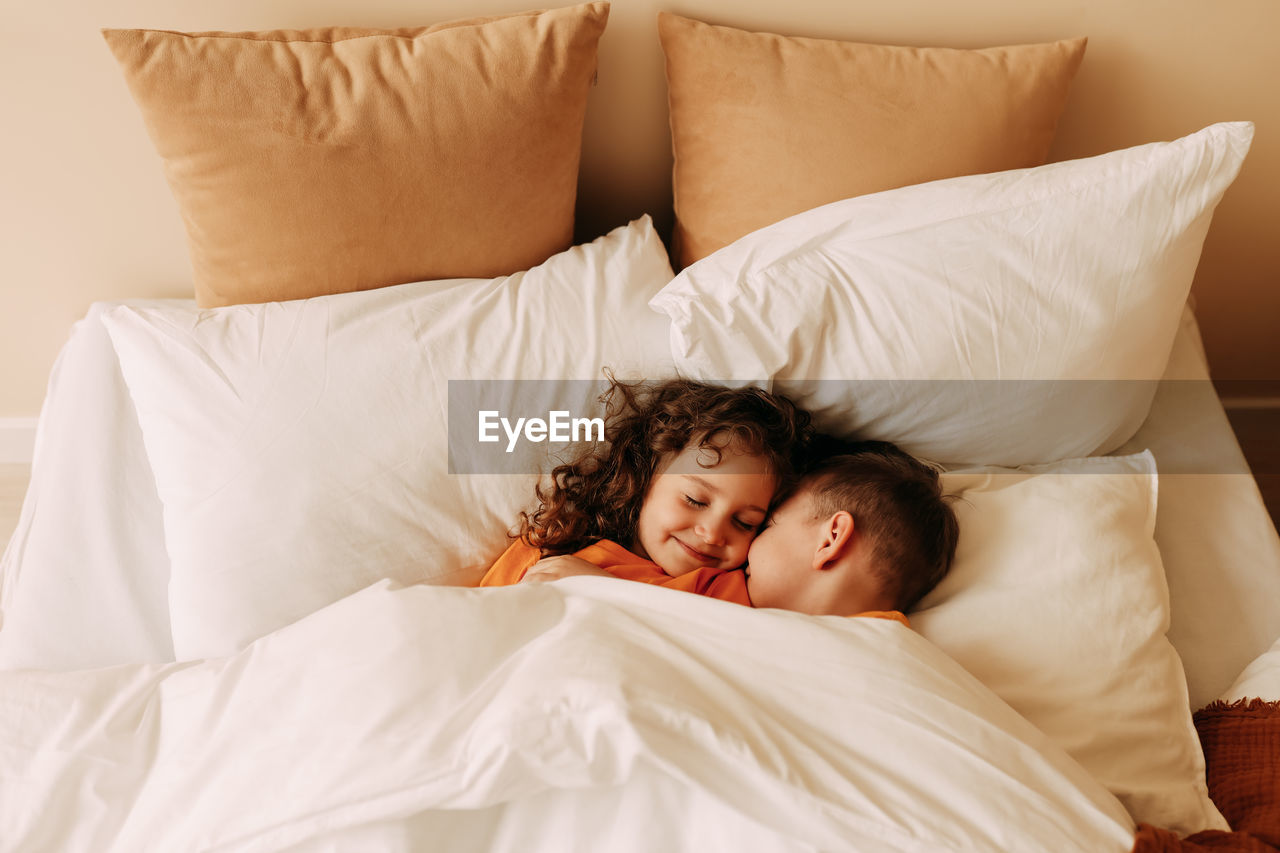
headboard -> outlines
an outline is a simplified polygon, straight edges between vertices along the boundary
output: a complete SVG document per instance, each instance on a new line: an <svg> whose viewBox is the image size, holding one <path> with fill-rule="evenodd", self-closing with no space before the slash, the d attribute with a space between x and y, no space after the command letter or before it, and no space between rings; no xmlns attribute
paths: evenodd
<svg viewBox="0 0 1280 853"><path fill-rule="evenodd" d="M915 0L899 4L805 0L780 5L770 2L613 0L608 26L600 42L598 81L588 101L579 187L577 237L588 240L647 211L665 235L672 225L671 154L663 57L655 22L659 10L744 29L891 44L972 48L1086 36L1090 39L1049 159L1068 159L1182 135L1219 120L1253 120L1258 128L1249 159L1215 214L1192 294L1216 378L1249 381L1232 388L1274 394L1280 382L1280 340L1272 332L1280 310L1280 242L1274 234L1280 211L1280 99L1273 94L1280 67L1272 36L1280 30L1280 7L1269 0L1247 0L1212 8L1187 0L1026 4L993 0L958 5L941 0ZM138 296L189 296L191 274L182 224L138 112L98 30L103 27L146 27L182 30L251 30L329 25L404 26L531 8L516 0L438 0L425 6L397 0L251 3L246 0L179 6L154 0L107 0L91 4L23 4L0 32L0 78L9 132L0 136L5 173L0 194L7 275L0 321L0 419L32 417L38 412L50 366L71 325L93 301Z"/></svg>

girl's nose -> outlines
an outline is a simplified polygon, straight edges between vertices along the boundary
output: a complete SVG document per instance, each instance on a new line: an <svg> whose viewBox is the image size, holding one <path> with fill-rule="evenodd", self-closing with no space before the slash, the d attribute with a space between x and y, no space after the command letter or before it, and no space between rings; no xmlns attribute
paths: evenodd
<svg viewBox="0 0 1280 853"><path fill-rule="evenodd" d="M713 520L698 525L696 531L705 543L711 545L724 545L724 522L721 520Z"/></svg>

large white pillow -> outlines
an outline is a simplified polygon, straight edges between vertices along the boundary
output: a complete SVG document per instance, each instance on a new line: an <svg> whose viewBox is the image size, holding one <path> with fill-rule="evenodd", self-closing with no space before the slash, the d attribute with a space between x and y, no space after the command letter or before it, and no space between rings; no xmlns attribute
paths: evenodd
<svg viewBox="0 0 1280 853"><path fill-rule="evenodd" d="M1018 470L990 467L945 473L943 486L955 495L960 534L953 570L910 617L913 625L1055 741L1124 803L1136 820L1183 833L1228 827L1208 795L1203 754L1192 718L1181 660L1166 637L1171 612L1162 561L1153 537L1157 505L1157 481L1154 457L1146 454L1070 460Z"/></svg>
<svg viewBox="0 0 1280 853"><path fill-rule="evenodd" d="M293 301L201 310L188 305L116 308L104 316L135 406L163 509L166 546L172 562L169 601L175 655L180 659L223 655L383 577L405 582L473 583L507 544L505 533L532 498L536 469L525 462L501 467L471 466L476 475L453 474L448 417L451 380L599 380L604 365L624 376L670 376L667 322L644 305L672 276L665 249L647 216L589 244L573 248L526 272L491 280L446 280ZM552 383L582 407L590 405L596 382ZM500 396L531 384L492 381ZM454 444L465 446L478 429L474 419Z"/></svg>
<svg viewBox="0 0 1280 853"><path fill-rule="evenodd" d="M73 328L53 367L40 417L30 482L19 522L0 562L0 604L3 608L0 635L0 668L80 669L129 663L173 660L166 592L169 564L161 532L161 508L134 411L112 344L99 318L115 304L95 303Z"/></svg>
<svg viewBox="0 0 1280 853"><path fill-rule="evenodd" d="M811 408L825 429L892 440L918 455L950 463L1018 465L1106 452L1120 446L1142 424L1169 354L1214 207L1237 173L1252 141L1251 123L1223 123L1180 139L1036 168L950 179L853 198L811 210L752 233L685 269L650 305L670 316L673 352L681 372L694 378L761 382Z"/></svg>

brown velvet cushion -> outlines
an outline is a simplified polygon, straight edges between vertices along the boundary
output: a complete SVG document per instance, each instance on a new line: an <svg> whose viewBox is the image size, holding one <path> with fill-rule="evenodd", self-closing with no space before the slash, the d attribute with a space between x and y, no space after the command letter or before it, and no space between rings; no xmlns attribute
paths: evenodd
<svg viewBox="0 0 1280 853"><path fill-rule="evenodd" d="M677 261L684 267L750 232L804 210L844 198L937 179L1041 165L1047 157L1068 92L1086 47L1086 39L977 50L899 47L753 33L661 13L658 29L666 60L673 143Z"/></svg>
<svg viewBox="0 0 1280 853"><path fill-rule="evenodd" d="M144 118L187 226L197 301L203 306L300 298L434 278L499 276L534 266L571 244L582 127L587 94L595 73L597 42L609 17L607 2L398 30L335 28L298 31L185 33L144 30L104 30Z"/></svg>

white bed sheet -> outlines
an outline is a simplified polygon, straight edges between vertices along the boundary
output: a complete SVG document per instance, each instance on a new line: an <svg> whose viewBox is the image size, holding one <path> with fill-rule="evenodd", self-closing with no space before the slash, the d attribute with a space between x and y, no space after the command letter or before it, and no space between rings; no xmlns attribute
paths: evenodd
<svg viewBox="0 0 1280 853"><path fill-rule="evenodd" d="M136 662L172 661L166 587L169 561L164 549L161 514L136 417L111 344L99 317L117 303L99 303L77 324L54 369L41 418L29 492L17 528L0 564L0 668L30 667L72 669ZM1117 453L1151 448L1161 471L1160 505L1156 533L1169 581L1173 617L1169 635L1186 668L1191 706L1196 709L1217 697L1280 633L1280 543L1220 403L1207 380L1208 369L1194 317L1189 308L1183 314L1166 375L1144 428Z"/></svg>
<svg viewBox="0 0 1280 853"><path fill-rule="evenodd" d="M1120 803L1048 738L927 640L893 620L801 617L780 611L752 612L736 605L644 585L575 578L560 583L491 589L376 584L273 633L231 658L62 673L0 672L0 729L10 733L0 777L0 834L24 848L72 851L333 849L332 842L386 850L385 837L418 838L420 850L794 850L939 851L1126 851L1135 825ZM624 808L635 834L620 838L608 817L631 794L648 801L654 826L637 822L634 806Z"/></svg>

